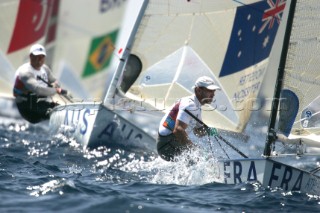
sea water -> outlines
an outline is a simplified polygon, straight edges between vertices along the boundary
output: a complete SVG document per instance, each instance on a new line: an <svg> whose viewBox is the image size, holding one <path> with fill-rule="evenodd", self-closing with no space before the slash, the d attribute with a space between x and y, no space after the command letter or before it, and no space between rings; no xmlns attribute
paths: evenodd
<svg viewBox="0 0 320 213"><path fill-rule="evenodd" d="M167 162L155 155L149 154L138 154L128 151L103 148L90 151L82 149L73 139L61 134L50 135L48 129L41 125L31 125L21 120L7 120L1 117L0 127L0 212L122 212L126 213L135 212L184 212L320 212L320 201L318 196L295 192L284 192L280 190L265 189L256 183L250 183L235 185L227 185L214 183L214 171L210 165L215 164L205 155L199 157L199 163L195 164L183 159L178 162Z"/></svg>

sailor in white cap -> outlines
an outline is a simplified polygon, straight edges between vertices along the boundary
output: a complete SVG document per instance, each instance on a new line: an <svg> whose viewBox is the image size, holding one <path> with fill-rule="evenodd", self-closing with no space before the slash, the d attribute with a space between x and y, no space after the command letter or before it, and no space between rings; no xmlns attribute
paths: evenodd
<svg viewBox="0 0 320 213"><path fill-rule="evenodd" d="M188 135L193 131L198 137L202 137L207 134L212 135L218 135L217 130L214 128L206 129L198 122L192 117L193 115L198 120L202 121L201 114L201 106L205 104L210 104L213 100L216 90L220 90L220 87L216 85L214 81L210 77L202 76L196 80L194 87L194 95L182 98L176 103L172 107L165 115L160 122L159 131L157 142L157 150L159 155L164 159L168 161L172 161L177 156L181 154L182 152L191 148L194 146ZM188 113L192 113L192 116L190 114Z"/></svg>
<svg viewBox="0 0 320 213"><path fill-rule="evenodd" d="M17 69L13 91L13 95L15 96L18 109L23 118L27 120L32 123L36 123L44 120L49 119L49 111L58 104L52 101L50 97L56 94L65 94L68 92L62 89L59 85L56 79L52 74L51 69L45 64L46 52L45 48L39 44L35 44L30 48L29 57L30 61L22 65Z"/></svg>

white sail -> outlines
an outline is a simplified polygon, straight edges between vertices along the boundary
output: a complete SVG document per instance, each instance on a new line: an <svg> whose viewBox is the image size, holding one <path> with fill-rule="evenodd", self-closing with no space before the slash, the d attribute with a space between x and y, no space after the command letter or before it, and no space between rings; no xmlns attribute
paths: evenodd
<svg viewBox="0 0 320 213"><path fill-rule="evenodd" d="M115 46L126 6L126 1L104 1L96 0L92 1L84 0L68 0L60 2L56 40L54 47L53 67L56 71L61 83L72 93L74 97L86 99L96 99L101 100L106 87L105 83L107 74L111 60L114 54L114 50L118 47Z"/></svg>
<svg viewBox="0 0 320 213"><path fill-rule="evenodd" d="M13 68L11 63L10 63L2 52L0 52L0 67L1 65L0 74L1 75L0 82L0 97L12 97L12 88L14 77L14 68Z"/></svg>
<svg viewBox="0 0 320 213"><path fill-rule="evenodd" d="M32 44L36 42L44 42L45 30L50 13L49 1L45 1L41 4L40 2L36 1L5 0L0 2L0 21L1 25L0 44L0 63L1 69L0 74L0 89L1 97L12 97L12 88L14 80L14 75L17 68L22 64L28 61L29 49ZM31 10L35 13L28 13L28 10Z"/></svg>
<svg viewBox="0 0 320 213"><path fill-rule="evenodd" d="M206 106L203 110L205 122L210 125L233 131L242 131L250 116L251 111L255 110L253 105L261 86L268 64L268 60L278 28L285 5L285 0L275 5L273 1L250 0L244 3L230 0L210 1L198 0L190 1L178 0L172 1L157 0L149 1L147 9L137 33L133 46L129 52L139 57L143 65L143 69L139 77L126 94L147 102L160 110L168 109L174 101L182 97L193 93L192 87L196 78L205 75L213 78L222 88L222 92L216 92L216 99L211 106Z"/></svg>
<svg viewBox="0 0 320 213"><path fill-rule="evenodd" d="M320 31L319 27L315 27L320 21L320 2L314 0L304 1L298 0L295 13L286 63L284 71L284 81L282 91L282 103L280 111L280 129L284 134L290 138L302 138L307 143L312 146L320 146L320 124L319 120L320 112L320 99L319 95L320 83L319 84L320 76L319 67L320 57L318 53L320 49L319 46L319 39Z"/></svg>
<svg viewBox="0 0 320 213"><path fill-rule="evenodd" d="M47 55L46 62L52 69L54 73L59 79L62 85L72 93L76 98L95 98L101 100L102 95L106 88L105 84L107 71L110 67L110 62L113 55L118 33L126 5L126 1L104 1L96 0L92 1L84 0L69 0L63 1L57 0L31 1L5 0L0 2L0 21L1 25L0 46L1 77L0 78L2 95L8 95L12 96L12 89L14 74L17 68L22 64L29 61L29 49L32 44L37 43L43 44L47 50Z"/></svg>

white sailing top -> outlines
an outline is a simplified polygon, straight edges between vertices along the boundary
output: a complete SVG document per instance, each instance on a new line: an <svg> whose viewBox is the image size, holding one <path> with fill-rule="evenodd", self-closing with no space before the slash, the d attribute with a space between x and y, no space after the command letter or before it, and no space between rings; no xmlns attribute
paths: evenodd
<svg viewBox="0 0 320 213"><path fill-rule="evenodd" d="M201 115L201 105L199 101L196 97L195 95L191 96L190 96L182 98L175 104L170 109L161 120L159 128L159 134L162 136L166 136L171 134L172 133L177 119L187 124L188 126L186 130L187 134L189 135L191 131L192 131L195 126L200 127L201 125L194 119L188 114L185 111L185 109L189 110L190 112L200 120L202 120Z"/></svg>
<svg viewBox="0 0 320 213"><path fill-rule="evenodd" d="M15 96L20 95L31 93L35 93L40 96L51 96L57 93L55 88L48 87L48 85L40 79L37 77L40 77L47 82L51 84L52 83L56 81L56 80L52 74L50 69L47 65L43 65L40 69L41 70L37 70L32 67L30 63L25 63L18 68L15 75L15 83L14 90Z"/></svg>

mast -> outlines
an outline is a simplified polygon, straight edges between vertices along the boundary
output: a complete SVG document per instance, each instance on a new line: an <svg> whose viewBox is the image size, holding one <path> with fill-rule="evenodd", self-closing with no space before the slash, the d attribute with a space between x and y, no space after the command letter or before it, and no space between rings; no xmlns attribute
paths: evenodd
<svg viewBox="0 0 320 213"><path fill-rule="evenodd" d="M294 16L296 4L297 0L291 0L288 17L283 44L282 49L280 61L278 70L278 74L276 84L273 100L272 104L271 115L269 121L268 133L267 135L265 147L264 152L264 156L270 156L271 152L271 148L276 139L276 134L275 127L278 109L283 80L285 65L286 63L289 44L291 32Z"/></svg>
<svg viewBox="0 0 320 213"><path fill-rule="evenodd" d="M138 15L133 27L133 30L131 31L125 50L124 48L124 53L123 53L116 71L115 72L113 76L109 87L107 91L104 99L104 103L110 102L114 97L118 84L122 74L125 67L125 65L130 55L130 51L133 44L133 41L135 36L137 32L143 16L147 7L149 0L144 0L141 7Z"/></svg>

